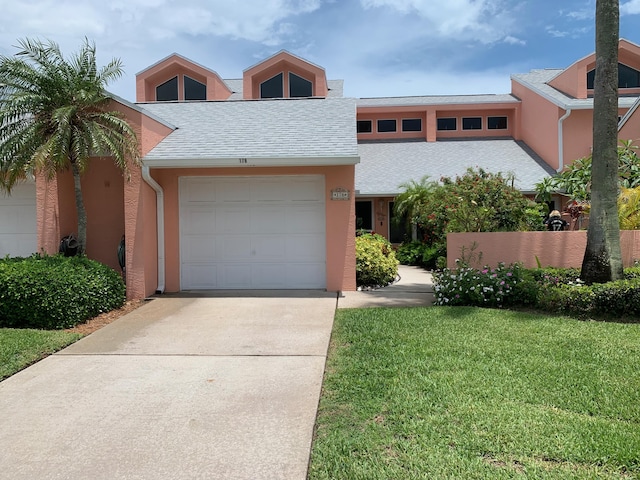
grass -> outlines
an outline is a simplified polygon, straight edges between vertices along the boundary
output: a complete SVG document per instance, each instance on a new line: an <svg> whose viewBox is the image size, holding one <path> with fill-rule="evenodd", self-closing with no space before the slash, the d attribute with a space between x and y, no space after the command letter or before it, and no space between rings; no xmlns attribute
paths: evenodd
<svg viewBox="0 0 640 480"><path fill-rule="evenodd" d="M319 411L310 467L309 479L503 479L520 478L561 479L640 478L640 325L588 322L528 313L461 307L338 310L336 318Z"/></svg>
<svg viewBox="0 0 640 480"><path fill-rule="evenodd" d="M82 335L60 331L50 331L27 329L18 329L0 328L0 381L53 353L78 340Z"/></svg>

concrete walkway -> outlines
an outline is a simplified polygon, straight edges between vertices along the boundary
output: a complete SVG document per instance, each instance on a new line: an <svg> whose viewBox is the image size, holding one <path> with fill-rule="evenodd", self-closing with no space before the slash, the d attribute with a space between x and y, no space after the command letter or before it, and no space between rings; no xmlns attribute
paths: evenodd
<svg viewBox="0 0 640 480"><path fill-rule="evenodd" d="M420 267L399 265L399 279L393 284L384 288L368 291L344 292L338 300L338 308L396 307L427 306L432 305L435 298L433 292L433 280L431 274Z"/></svg>
<svg viewBox="0 0 640 480"><path fill-rule="evenodd" d="M193 298L165 296L158 298L62 351L0 383L0 410L3 414L0 432L0 477L13 480L80 479L104 480L257 479L303 480L306 476L316 412L336 303L336 294L320 292L261 293L259 298L244 292L228 292L228 296Z"/></svg>
<svg viewBox="0 0 640 480"><path fill-rule="evenodd" d="M87 480L270 479L305 480L335 308L430 305L433 299L430 275L419 267L400 267L400 281L381 290L366 292L347 292L336 301L335 293L310 291L304 292L205 292L159 297L65 349L0 383L0 410L3 414L0 432L0 478L15 480Z"/></svg>

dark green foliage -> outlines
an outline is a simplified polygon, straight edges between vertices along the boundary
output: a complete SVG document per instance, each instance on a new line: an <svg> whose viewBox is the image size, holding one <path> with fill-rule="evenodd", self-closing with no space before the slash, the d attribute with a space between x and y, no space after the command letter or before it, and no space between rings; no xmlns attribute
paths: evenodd
<svg viewBox="0 0 640 480"><path fill-rule="evenodd" d="M454 269L446 269L434 275L436 299L436 304L440 305L491 306L495 307L510 306L520 306L533 307L547 312L564 314L582 318L596 318L606 320L640 321L640 267L625 268L625 279L601 284L586 285L579 280L579 270L574 268L551 268L523 269L518 264L506 266L502 265L494 269L473 269L466 266Z"/></svg>
<svg viewBox="0 0 640 480"><path fill-rule="evenodd" d="M29 258L0 260L0 327L52 329L60 329L72 327L104 312L110 311L123 305L125 298L125 287L119 274L107 266L84 257L43 256L35 255Z"/></svg>
<svg viewBox="0 0 640 480"><path fill-rule="evenodd" d="M358 286L385 286L392 282L396 278L398 262L391 244L383 237L377 234L367 234L356 237L356 281Z"/></svg>
<svg viewBox="0 0 640 480"><path fill-rule="evenodd" d="M420 266L429 269L435 269L438 257L445 256L446 254L446 245L437 243L435 244L429 244L415 241L415 242L401 244L396 251L396 257L401 264L406 265L411 265Z"/></svg>

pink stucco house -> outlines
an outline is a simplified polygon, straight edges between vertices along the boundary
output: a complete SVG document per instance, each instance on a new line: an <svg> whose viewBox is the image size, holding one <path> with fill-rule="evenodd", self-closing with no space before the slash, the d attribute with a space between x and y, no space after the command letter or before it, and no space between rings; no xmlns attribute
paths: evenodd
<svg viewBox="0 0 640 480"><path fill-rule="evenodd" d="M402 183L428 175L433 179L460 174L469 166L514 173L517 188L531 194L535 184L591 150L593 54L562 70L538 70L512 76L512 93L500 95L436 96L344 99L341 80L328 80L324 69L284 50L244 70L240 79L222 79L215 71L174 54L136 74L136 103L115 97L112 104L137 128L144 165L132 169L128 182L107 158L95 158L83 181L89 220L87 255L119 269L115 250L123 234L126 239L126 269L128 297L138 299L157 292L220 289L323 289L342 292L355 289L355 228L371 229L397 241L391 222L393 201ZM35 251L56 252L61 237L74 231L76 219L70 176L62 174L52 182L37 177L35 183L20 185L11 197L0 197L0 255L25 255ZM620 138L640 139L640 46L620 40Z"/></svg>

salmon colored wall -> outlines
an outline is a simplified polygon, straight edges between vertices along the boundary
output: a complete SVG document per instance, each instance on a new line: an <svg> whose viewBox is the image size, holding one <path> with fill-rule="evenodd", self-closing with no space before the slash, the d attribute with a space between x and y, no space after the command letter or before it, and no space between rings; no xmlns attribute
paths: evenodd
<svg viewBox="0 0 640 480"><path fill-rule="evenodd" d="M554 169L558 169L558 120L565 113L560 108L525 87L512 79L512 93L521 100L522 104L520 112L520 131L521 139L530 147L549 165Z"/></svg>
<svg viewBox="0 0 640 480"><path fill-rule="evenodd" d="M372 133L358 133L357 140L371 140L392 139L422 138L426 139L426 111L401 113L389 109L389 112L377 113L357 113L357 120L372 120ZM415 119L417 118L421 119L422 125L422 130L418 132L402 132L402 119ZM377 133L377 120L396 120L396 132L389 132Z"/></svg>
<svg viewBox="0 0 640 480"><path fill-rule="evenodd" d="M288 97L288 72L291 72L312 82L313 86L313 96L326 97L328 93L328 89L325 71L321 68L294 56L286 52L282 52L246 70L243 74L243 99L256 99L260 98L260 83L271 78L281 72L284 72L284 91L285 97Z"/></svg>
<svg viewBox="0 0 640 480"><path fill-rule="evenodd" d="M437 138L462 138L485 137L508 137L513 136L514 116L514 109L504 110L462 110L458 111L454 110L446 110L438 109L437 118L457 118L457 130L453 131L437 131ZM487 127L487 116L507 116L507 129L503 130L489 130ZM482 117L482 129L478 130L463 130L462 125L462 121L463 117Z"/></svg>
<svg viewBox="0 0 640 480"><path fill-rule="evenodd" d="M166 292L176 292L180 290L179 223L179 202L178 179L182 176L240 176L249 174L253 176L268 175L304 175L321 174L325 176L326 202L326 229L327 243L326 258L328 291L355 291L355 205L353 195L355 166L331 166L327 167L295 167L253 168L249 171L245 168L164 169L156 169L152 171L152 176L164 189L165 225L165 258ZM352 201L330 201L330 191L338 187L349 189L352 193Z"/></svg>
<svg viewBox="0 0 640 480"><path fill-rule="evenodd" d="M571 114L563 123L563 142L564 166L567 166L577 159L587 156L591 153L592 146L593 110L573 110Z"/></svg>
<svg viewBox="0 0 640 480"><path fill-rule="evenodd" d="M636 146L640 146L640 108L637 108L631 116L625 123L619 133L619 138L623 140L632 140Z"/></svg>
<svg viewBox="0 0 640 480"><path fill-rule="evenodd" d="M584 60L575 63L569 67L549 82L551 86L571 97L582 99L587 98L586 78L587 72L587 64L591 61L582 59Z"/></svg>
<svg viewBox="0 0 640 480"><path fill-rule="evenodd" d="M494 268L500 262L507 264L520 262L527 268L537 268L536 256L542 266L563 267L581 267L586 245L586 230L574 231L552 232L545 231L537 232L454 233L447 234L447 264L448 268L454 268L456 258L461 258L462 246L469 252L475 242L476 247L474 251L477 254L482 253L481 261L471 264L475 267L481 267L487 265ZM640 231L621 231L621 246L624 266L632 266L635 259L640 259Z"/></svg>

